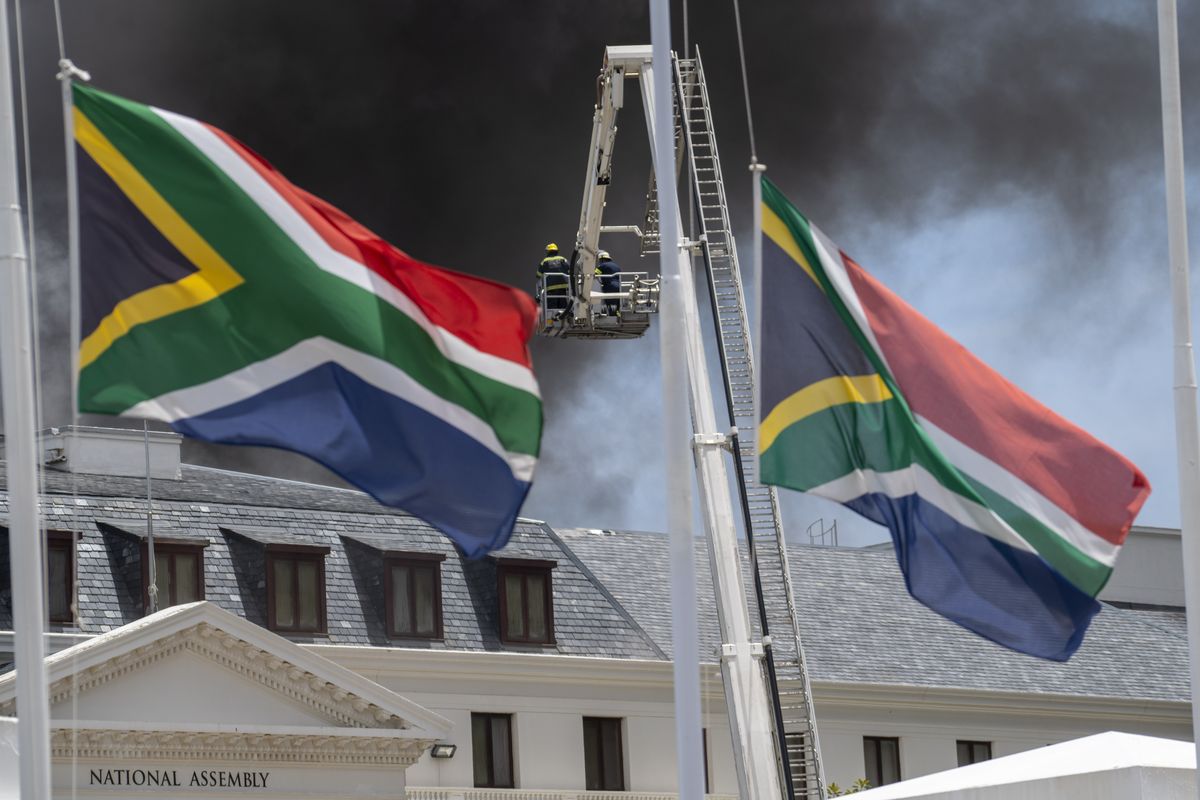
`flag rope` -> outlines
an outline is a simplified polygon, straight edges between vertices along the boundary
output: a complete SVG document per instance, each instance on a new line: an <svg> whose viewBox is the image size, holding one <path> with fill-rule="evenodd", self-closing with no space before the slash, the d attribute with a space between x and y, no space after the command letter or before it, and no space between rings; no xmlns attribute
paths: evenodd
<svg viewBox="0 0 1200 800"><path fill-rule="evenodd" d="M72 80L90 81L90 74L78 68L67 58L60 0L54 0L53 5L59 54L57 78L60 82L63 112L68 230L69 341L70 353L70 407L69 452L78 454L78 432L80 417L78 404L79 342L81 310L80 279L78 265L78 203L74 141ZM72 588L71 611L77 630L83 630L78 601L78 562L80 530L78 515L78 477L74 469L70 469L70 517L72 541ZM78 726L71 726L71 763L70 798L74 800L78 797ZM71 720L78 721L78 653L73 653L71 669Z"/></svg>
<svg viewBox="0 0 1200 800"><path fill-rule="evenodd" d="M733 0L736 31L746 112L751 160L752 165L757 163L757 155L749 89L742 28L739 0Z"/></svg>

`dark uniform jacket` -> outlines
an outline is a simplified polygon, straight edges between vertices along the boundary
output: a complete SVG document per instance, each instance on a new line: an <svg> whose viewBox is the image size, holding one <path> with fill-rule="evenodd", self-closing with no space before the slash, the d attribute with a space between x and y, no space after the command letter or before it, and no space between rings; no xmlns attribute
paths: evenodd
<svg viewBox="0 0 1200 800"><path fill-rule="evenodd" d="M606 259L597 263L595 270L596 276L600 278L600 287L601 291L606 293L611 292L615 293L620 291L620 279L617 274L621 271L619 265L611 259Z"/></svg>
<svg viewBox="0 0 1200 800"><path fill-rule="evenodd" d="M565 293L569 286L568 274L570 269L569 263L565 257L558 255L556 256L548 256L542 260L537 268L537 275L539 284L547 293ZM543 282L543 278L548 273L562 273L552 275Z"/></svg>

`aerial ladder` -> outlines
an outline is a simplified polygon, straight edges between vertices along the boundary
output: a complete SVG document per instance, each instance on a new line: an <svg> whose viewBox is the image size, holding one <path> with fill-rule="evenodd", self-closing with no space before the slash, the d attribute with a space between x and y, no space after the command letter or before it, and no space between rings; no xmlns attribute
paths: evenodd
<svg viewBox="0 0 1200 800"><path fill-rule="evenodd" d="M722 642L719 655L741 797L750 800L824 800L826 792L812 699L776 489L751 482L757 470L754 367L743 288L702 64L698 49L693 58L671 57L677 174L686 166L699 236L682 251L680 290L684 295L695 460ZM551 311L542 292L542 335L572 338L631 338L643 335L658 307L659 281L645 272L621 273L620 292L598 292L595 268L601 234L631 233L639 238L641 256L660 252L662 229L685 241L682 219L660 220L652 169L643 225L603 226L605 197L612 178L617 115L624 103L624 80L639 78L652 152L654 137L654 97L650 46L608 46L599 77L580 225L570 263L570 298L566 308ZM699 320L694 256L701 261L715 329L730 431L720 432L711 394ZM758 612L755 625L750 620L727 463L732 463ZM604 300L619 300L620 315L608 314Z"/></svg>

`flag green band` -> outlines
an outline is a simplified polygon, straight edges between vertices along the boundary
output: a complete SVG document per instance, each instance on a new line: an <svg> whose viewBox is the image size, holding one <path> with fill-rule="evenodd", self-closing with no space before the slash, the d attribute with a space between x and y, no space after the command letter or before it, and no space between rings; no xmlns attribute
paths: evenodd
<svg viewBox="0 0 1200 800"><path fill-rule="evenodd" d="M431 337L416 321L372 293L322 269L221 170L148 108L118 100L120 117L86 88L76 87L76 105L139 175L244 282L201 304L137 325L110 343L80 373L80 406L82 411L118 414L141 402L207 382L276 355L307 339L324 337L392 364L436 395L489 422L507 451L536 455L540 436L540 400L535 395L492 379L445 358ZM196 193L198 183L210 189Z"/></svg>

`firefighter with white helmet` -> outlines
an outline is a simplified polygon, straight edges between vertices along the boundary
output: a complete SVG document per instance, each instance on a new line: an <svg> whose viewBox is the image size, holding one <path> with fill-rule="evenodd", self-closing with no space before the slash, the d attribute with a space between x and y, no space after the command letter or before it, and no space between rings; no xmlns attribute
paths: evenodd
<svg viewBox="0 0 1200 800"><path fill-rule="evenodd" d="M619 273L620 268L607 251L602 250L597 253L597 262L594 273L600 283L600 291L604 293L619 293L621 289ZM605 312L610 315L618 315L620 307L620 300L615 298L605 298L604 303Z"/></svg>

